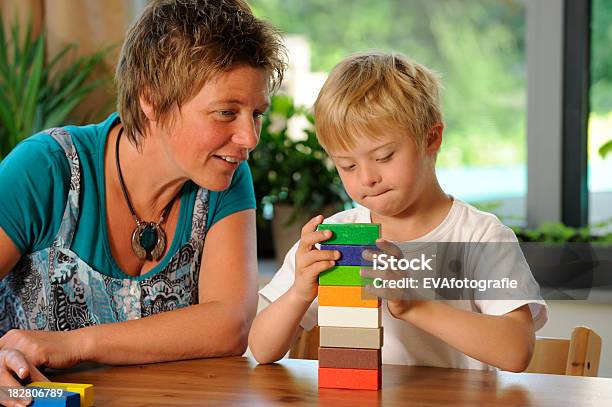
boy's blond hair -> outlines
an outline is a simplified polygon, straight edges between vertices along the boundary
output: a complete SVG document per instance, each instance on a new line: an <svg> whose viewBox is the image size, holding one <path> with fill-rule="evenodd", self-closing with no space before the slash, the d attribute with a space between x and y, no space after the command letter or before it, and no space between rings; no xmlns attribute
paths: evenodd
<svg viewBox="0 0 612 407"><path fill-rule="evenodd" d="M255 17L244 0L154 0L147 7L136 23L129 30L122 48L115 76L117 87L117 108L126 134L137 146L141 142L140 137L145 135L148 121L138 102L141 96L152 105L157 118L163 126L167 124L172 112L194 97L208 80L241 64L265 69L270 79L270 92L278 87L282 80L285 67L286 52L279 31L272 25Z"/></svg>
<svg viewBox="0 0 612 407"><path fill-rule="evenodd" d="M412 138L420 151L424 151L431 128L436 124L443 124L439 96L440 85L439 76L434 72L401 54L395 53L367 52L353 55L342 61L333 69L322 88L314 105L315 125L317 136L322 146L327 150L349 150L357 146L359 138L365 136L376 139L388 132L404 131Z"/></svg>

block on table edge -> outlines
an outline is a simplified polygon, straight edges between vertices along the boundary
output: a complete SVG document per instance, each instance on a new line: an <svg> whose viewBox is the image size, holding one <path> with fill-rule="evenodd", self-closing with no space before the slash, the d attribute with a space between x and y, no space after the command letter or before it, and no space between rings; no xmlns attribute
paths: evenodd
<svg viewBox="0 0 612 407"><path fill-rule="evenodd" d="M91 384L73 383L51 382L33 382L29 384L28 383L28 387L32 386L36 387L51 388L63 388L68 391L78 393L80 394L80 403L81 407L92 407L94 400L94 386Z"/></svg>
<svg viewBox="0 0 612 407"><path fill-rule="evenodd" d="M382 386L382 369L346 369L324 368L318 368L318 388L325 388L348 389L379 390Z"/></svg>

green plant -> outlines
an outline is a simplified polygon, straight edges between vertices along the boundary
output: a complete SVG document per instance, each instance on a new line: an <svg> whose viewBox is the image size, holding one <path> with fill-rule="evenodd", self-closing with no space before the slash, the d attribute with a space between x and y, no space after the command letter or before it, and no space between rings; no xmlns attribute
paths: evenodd
<svg viewBox="0 0 612 407"><path fill-rule="evenodd" d="M602 158L605 158L608 154L612 154L612 139L602 145L599 149L599 153Z"/></svg>
<svg viewBox="0 0 612 407"><path fill-rule="evenodd" d="M606 227L612 224L612 220L607 220L593 225L577 228L570 227L558 222L550 222L544 223L539 227L535 229L529 229L518 227L511 227L520 242L539 242L554 243L577 242L585 243L594 242L608 243L612 242L612 232L602 235L593 234L593 230Z"/></svg>
<svg viewBox="0 0 612 407"><path fill-rule="evenodd" d="M280 202L294 205L296 213L300 210L318 211L327 206L333 206L340 211L350 201L342 185L339 177L330 159L318 142L312 128L313 116L305 109L296 107L290 97L277 95L272 98L270 110L264 119L259 143L248 160L253 176L256 198L261 209ZM303 137L298 140L290 139L288 132L288 120L304 116L310 124L310 128L305 129Z"/></svg>
<svg viewBox="0 0 612 407"><path fill-rule="evenodd" d="M66 45L49 63L45 62L45 32L33 37L30 22L26 26L22 41L20 41L21 30L17 24L13 24L9 37L5 36L5 28L0 14L0 160L10 152L14 146L24 138L43 129L64 124L66 117L84 98L87 94L103 83L105 79L88 81L93 71L102 61L109 49L103 50L91 55L77 58L68 65L66 61L69 51L74 49L75 45Z"/></svg>

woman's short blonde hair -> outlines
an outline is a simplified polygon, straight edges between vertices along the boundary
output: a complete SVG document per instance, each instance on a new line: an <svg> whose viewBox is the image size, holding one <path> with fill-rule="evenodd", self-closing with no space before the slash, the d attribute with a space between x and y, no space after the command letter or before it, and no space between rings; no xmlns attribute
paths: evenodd
<svg viewBox="0 0 612 407"><path fill-rule="evenodd" d="M156 118L162 125L168 123L171 113L195 96L208 80L241 64L264 69L269 73L269 92L274 91L281 83L286 65L286 53L280 33L274 26L255 17L244 0L155 0L150 3L139 18L129 30L122 48L115 76L117 87L117 108L126 134L137 146L141 142L140 137L146 134L148 121L140 106L140 96L152 105Z"/></svg>
<svg viewBox="0 0 612 407"><path fill-rule="evenodd" d="M411 136L421 152L425 148L430 130L436 124L443 124L439 98L440 82L438 74L403 55L396 53L367 52L350 56L335 66L322 88L314 105L315 125L317 136L322 146L328 150L349 150L355 147L361 137L365 136L376 139L388 132L405 131L407 135Z"/></svg>

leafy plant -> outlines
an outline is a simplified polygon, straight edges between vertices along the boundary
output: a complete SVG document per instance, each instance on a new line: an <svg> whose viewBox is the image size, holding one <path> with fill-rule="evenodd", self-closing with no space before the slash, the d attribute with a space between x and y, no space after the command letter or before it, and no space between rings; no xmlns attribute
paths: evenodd
<svg viewBox="0 0 612 407"><path fill-rule="evenodd" d="M17 24L13 24L8 38L5 34L5 28L0 14L0 160L10 152L14 146L24 138L43 129L64 124L67 116L91 91L101 85L106 79L88 81L95 68L100 64L107 53L108 49L100 51L92 55L79 57L66 66L65 61L70 51L74 49L75 45L65 46L49 63L45 62L45 32L33 37L30 22L26 26L22 41L20 41L21 30Z"/></svg>
<svg viewBox="0 0 612 407"><path fill-rule="evenodd" d="M605 143L599 148L599 153L602 158L605 158L608 154L612 154L612 140L610 140Z"/></svg>
<svg viewBox="0 0 612 407"><path fill-rule="evenodd" d="M327 206L333 206L340 211L350 201L342 185L339 177L331 161L319 143L312 128L314 121L312 115L303 108L297 108L290 97L277 95L272 98L270 110L264 119L259 143L249 159L249 163L253 176L256 198L262 208L278 203L286 203L294 206L296 212L300 210L315 211ZM289 121L300 117L305 117L310 125L304 132L303 137L297 140L290 138L288 128Z"/></svg>
<svg viewBox="0 0 612 407"><path fill-rule="evenodd" d="M548 222L535 229L527 229L519 227L512 227L519 241L526 242L541 242L554 243L577 242L587 243L592 242L612 242L612 233L608 233L604 235L595 235L592 230L608 226L612 223L612 219L598 223L594 225L577 228L570 227L558 222Z"/></svg>

